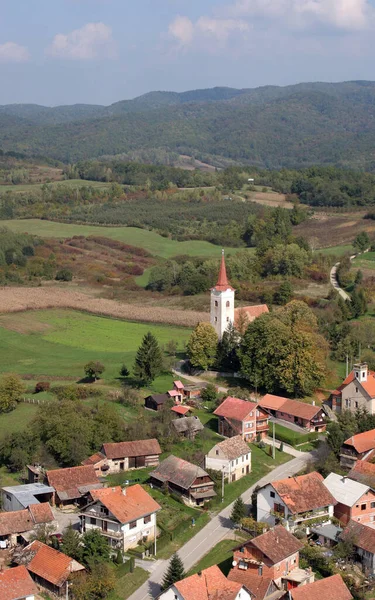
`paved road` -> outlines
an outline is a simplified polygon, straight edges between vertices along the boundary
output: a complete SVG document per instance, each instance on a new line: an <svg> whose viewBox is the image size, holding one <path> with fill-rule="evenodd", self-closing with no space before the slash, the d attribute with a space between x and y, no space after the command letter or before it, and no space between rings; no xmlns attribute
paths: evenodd
<svg viewBox="0 0 375 600"><path fill-rule="evenodd" d="M229 517L232 509L232 503L216 516L212 518L210 522L179 550L179 554L184 564L186 572L195 564L213 547L224 538L233 527ZM251 502L251 495L256 485L264 485L274 480L285 478L301 471L312 458L312 453L299 453L299 457L292 460L285 464L277 467L251 487L242 495L244 502L249 505ZM162 581L164 573L168 565L168 561L163 560L159 560L154 563L154 568L148 580L135 592L130 596L129 600L148 600L157 596L160 592L160 582Z"/></svg>

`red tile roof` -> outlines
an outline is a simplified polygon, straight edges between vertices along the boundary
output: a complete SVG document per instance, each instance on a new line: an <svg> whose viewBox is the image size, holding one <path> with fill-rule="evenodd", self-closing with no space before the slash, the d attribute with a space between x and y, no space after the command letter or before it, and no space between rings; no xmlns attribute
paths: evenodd
<svg viewBox="0 0 375 600"><path fill-rule="evenodd" d="M310 404L273 395L271 394L267 394L259 401L259 405L263 408L280 411L287 414L307 420L311 420L322 410L320 406L314 406Z"/></svg>
<svg viewBox="0 0 375 600"><path fill-rule="evenodd" d="M17 511L4 512L0 513L0 535L7 535L32 531L37 524L52 522L54 519L52 511L48 503L43 503L39 504L31 505L28 508Z"/></svg>
<svg viewBox="0 0 375 600"><path fill-rule="evenodd" d="M156 455L161 455L161 449L157 439L145 439L147 440L127 441L116 443L109 443L103 444L103 451L106 457L110 459L116 459L128 457Z"/></svg>
<svg viewBox="0 0 375 600"><path fill-rule="evenodd" d="M81 571L85 569L82 565L68 556L50 547L39 541L34 541L22 550L21 560L30 572L42 578L57 587L61 587L68 578L72 572Z"/></svg>
<svg viewBox="0 0 375 600"><path fill-rule="evenodd" d="M323 478L318 472L313 472L308 474L272 482L271 484L291 513L296 514L332 505L337 505L336 501L323 482Z"/></svg>
<svg viewBox="0 0 375 600"><path fill-rule="evenodd" d="M242 570L237 568L232 568L228 575L228 579L231 581L234 581L243 585L257 600L264 600L271 585L273 580L271 578L260 576L251 569Z"/></svg>
<svg viewBox="0 0 375 600"><path fill-rule="evenodd" d="M295 537L281 525L277 525L276 527L238 547L239 549L244 545L248 545L253 546L262 552L274 565L294 554L300 550L303 546L303 543Z"/></svg>
<svg viewBox="0 0 375 600"><path fill-rule="evenodd" d="M174 586L178 591L184 600L234 600L242 587L242 584L227 579L221 571L216 565L202 571L200 574L193 575L175 583Z"/></svg>
<svg viewBox="0 0 375 600"><path fill-rule="evenodd" d="M375 372L368 369L367 381L358 382L372 399L375 397ZM345 387L355 379L354 369L346 378L340 386L335 390L332 393L336 395L340 394Z"/></svg>
<svg viewBox="0 0 375 600"><path fill-rule="evenodd" d="M213 288L217 291L225 291L229 289L234 290L230 285L228 281L225 262L224 251L222 251L222 255L218 278L216 286Z"/></svg>
<svg viewBox="0 0 375 600"><path fill-rule="evenodd" d="M191 407L187 406L176 405L171 408L171 411L181 415L186 415L191 409Z"/></svg>
<svg viewBox="0 0 375 600"><path fill-rule="evenodd" d="M316 600L319 598L323 600L352 600L353 597L339 574L337 574L290 590L292 600Z"/></svg>
<svg viewBox="0 0 375 600"><path fill-rule="evenodd" d="M95 465L100 462L104 460L105 460L106 457L100 452L99 452L92 455L83 461L82 462L81 464L84 465Z"/></svg>
<svg viewBox="0 0 375 600"><path fill-rule="evenodd" d="M359 453L363 453L375 448L375 429L374 429L355 435L347 439L343 444L351 446Z"/></svg>
<svg viewBox="0 0 375 600"><path fill-rule="evenodd" d="M354 543L354 545L375 555L375 529L373 528L351 520L347 526L340 535L340 538L345 540L346 537L349 537Z"/></svg>
<svg viewBox="0 0 375 600"><path fill-rule="evenodd" d="M0 572L0 596L1 600L17 600L29 596L38 594L38 589L24 565L13 568Z"/></svg>
<svg viewBox="0 0 375 600"><path fill-rule="evenodd" d="M54 521L54 516L52 512L51 508L48 502L44 502L42 503L29 505L28 509L30 512L33 520L35 524L48 523Z"/></svg>
<svg viewBox="0 0 375 600"><path fill-rule="evenodd" d="M173 382L175 387L179 390L182 391L184 388L184 386L180 380L177 380Z"/></svg>
<svg viewBox="0 0 375 600"><path fill-rule="evenodd" d="M95 466L89 465L46 471L46 476L50 486L52 486L56 491L61 500L67 500L79 498L86 493L93 486L101 486L94 467Z"/></svg>
<svg viewBox="0 0 375 600"><path fill-rule="evenodd" d="M236 308L234 312L235 325L236 325L241 314L246 315L248 323L250 323L263 314L269 313L268 307L265 303L261 305L258 305Z"/></svg>
<svg viewBox="0 0 375 600"><path fill-rule="evenodd" d="M122 489L120 486L105 488L98 490L92 490L91 495L93 501L100 501L116 518L122 524L131 522L142 517L153 513L161 509L160 505L138 484Z"/></svg>
<svg viewBox="0 0 375 600"><path fill-rule="evenodd" d="M220 405L214 412L215 415L225 417L229 419L233 419L238 421L242 421L248 416L250 412L255 410L258 404L254 402L251 402L236 398L228 396Z"/></svg>
<svg viewBox="0 0 375 600"><path fill-rule="evenodd" d="M360 482L371 482L371 487L375 487L375 464L365 461L361 460L357 460L355 464L347 476L350 478Z"/></svg>

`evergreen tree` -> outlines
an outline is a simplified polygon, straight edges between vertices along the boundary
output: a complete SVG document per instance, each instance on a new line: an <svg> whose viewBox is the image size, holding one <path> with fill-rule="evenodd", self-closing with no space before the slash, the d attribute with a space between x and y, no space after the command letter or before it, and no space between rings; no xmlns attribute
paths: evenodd
<svg viewBox="0 0 375 600"><path fill-rule="evenodd" d="M224 333L222 339L219 343L217 348L216 363L219 370L228 371L238 371L240 367L237 351L239 347L240 338L239 334L232 323L230 323L227 329Z"/></svg>
<svg viewBox="0 0 375 600"><path fill-rule="evenodd" d="M163 366L163 359L161 350L156 339L149 331L143 338L141 346L138 349L135 360L134 369L134 373L137 378L145 384L149 384L161 373Z"/></svg>
<svg viewBox="0 0 375 600"><path fill-rule="evenodd" d="M178 581L182 580L185 576L183 564L181 559L177 553L174 553L172 556L167 569L164 576L162 584L162 590L166 590L168 588L173 584Z"/></svg>
<svg viewBox="0 0 375 600"><path fill-rule="evenodd" d="M239 524L240 523L242 519L246 517L246 507L240 495L235 502L231 513L230 518L235 524Z"/></svg>
<svg viewBox="0 0 375 600"><path fill-rule="evenodd" d="M77 530L76 530L70 525L64 533L63 538L61 544L61 551L68 556L74 559L79 561L81 559L82 549L80 540L80 536Z"/></svg>

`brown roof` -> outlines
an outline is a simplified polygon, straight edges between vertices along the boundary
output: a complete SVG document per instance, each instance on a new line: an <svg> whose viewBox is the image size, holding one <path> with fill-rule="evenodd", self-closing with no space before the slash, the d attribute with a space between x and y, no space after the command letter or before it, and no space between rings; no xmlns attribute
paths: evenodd
<svg viewBox="0 0 375 600"><path fill-rule="evenodd" d="M355 464L349 473L348 477L357 481L370 485L368 482L371 482L371 487L374 487L375 481L375 464L365 461L361 460L357 460Z"/></svg>
<svg viewBox="0 0 375 600"><path fill-rule="evenodd" d="M221 442L215 445L214 448L219 448L228 460L233 460L250 453L251 451L249 447L243 439L241 435L228 438Z"/></svg>
<svg viewBox="0 0 375 600"><path fill-rule="evenodd" d="M280 411L287 414L307 420L310 420L318 414L322 410L320 406L314 406L314 405L269 394L267 394L259 401L259 405L263 408Z"/></svg>
<svg viewBox="0 0 375 600"><path fill-rule="evenodd" d="M339 573L334 575L290 590L292 600L316 600L319 598L323 600L352 600L353 597Z"/></svg>
<svg viewBox="0 0 375 600"><path fill-rule="evenodd" d="M68 500L82 497L88 491L93 487L101 487L102 485L99 481L94 466L90 465L76 467L52 470L46 472L46 476L50 486L52 486L56 491L61 500Z"/></svg>
<svg viewBox="0 0 375 600"><path fill-rule="evenodd" d="M228 575L228 579L231 581L234 581L241 584L258 600L264 600L271 585L273 580L271 578L260 576L251 569L242 570L237 568L232 568Z"/></svg>
<svg viewBox="0 0 375 600"><path fill-rule="evenodd" d="M355 449L357 453L362 453L366 452L375 448L375 429L374 429L355 435L347 439L343 444L348 445Z"/></svg>
<svg viewBox="0 0 375 600"><path fill-rule="evenodd" d="M337 505L336 501L323 482L323 478L318 472L313 472L308 474L289 478L273 482L271 484L291 513L295 514L331 505Z"/></svg>
<svg viewBox="0 0 375 600"><path fill-rule="evenodd" d="M122 524L134 521L139 518L153 513L161 509L160 505L138 484L122 489L120 486L105 488L97 490L92 490L91 495L93 501L99 501L115 516L118 521Z"/></svg>
<svg viewBox="0 0 375 600"><path fill-rule="evenodd" d="M0 596L1 600L17 600L29 596L38 594L38 589L27 570L24 566L19 566L0 572Z"/></svg>
<svg viewBox="0 0 375 600"><path fill-rule="evenodd" d="M40 503L42 504L31 505L26 509L15 511L0 513L0 535L7 535L32 531L37 524L51 522L54 518L50 507L48 503Z"/></svg>
<svg viewBox="0 0 375 600"><path fill-rule="evenodd" d="M242 584L233 581L229 581L221 571L218 566L215 565L203 570L200 574L195 574L173 584L184 600L234 600L242 587Z"/></svg>
<svg viewBox="0 0 375 600"><path fill-rule="evenodd" d="M103 452L108 459L116 459L130 457L153 455L161 455L161 449L157 439L147 439L145 440L130 441L115 443L109 443L103 444Z"/></svg>
<svg viewBox="0 0 375 600"><path fill-rule="evenodd" d="M241 314L246 315L248 323L250 323L263 314L269 313L268 307L265 303L261 305L256 305L236 308L234 312L235 324L236 325Z"/></svg>
<svg viewBox="0 0 375 600"><path fill-rule="evenodd" d="M187 491L198 477L209 477L206 471L205 471L200 467L196 465L175 456L171 455L164 460L163 460L155 470L150 474L151 478L154 478L163 483L166 482L170 482L181 487Z"/></svg>
<svg viewBox="0 0 375 600"><path fill-rule="evenodd" d="M277 525L277 526L263 534L239 546L240 549L243 545L252 545L263 553L274 564L276 564L297 552L303 547L303 543L296 538L281 525Z"/></svg>
<svg viewBox="0 0 375 600"><path fill-rule="evenodd" d="M82 462L81 464L85 466L86 465L95 465L100 462L104 460L105 460L106 457L100 452L99 452L92 455L83 461Z"/></svg>
<svg viewBox="0 0 375 600"><path fill-rule="evenodd" d="M50 547L39 541L34 541L22 550L20 561L23 562L29 571L56 586L61 587L73 571L77 571L84 570L84 567L68 556Z"/></svg>
<svg viewBox="0 0 375 600"><path fill-rule="evenodd" d="M193 415L195 416L186 417L186 416L175 419L171 422L178 433L187 433L189 432L196 433L203 430L204 427L199 418L200 417Z"/></svg>
<svg viewBox="0 0 375 600"><path fill-rule="evenodd" d="M255 410L257 406L257 403L247 401L233 397L228 396L220 405L214 412L215 415L225 417L229 419L233 419L238 421L242 421L247 417L250 412Z"/></svg>
<svg viewBox="0 0 375 600"><path fill-rule="evenodd" d="M340 539L344 539L349 536L353 541L354 545L358 547L371 553L375 554L375 529L373 528L351 520L347 526L340 535Z"/></svg>
<svg viewBox="0 0 375 600"><path fill-rule="evenodd" d="M214 289L217 291L225 291L229 289L233 290L234 288L231 287L228 281L226 270L225 260L224 253L224 249L222 252L221 262L219 271L218 278L216 285Z"/></svg>

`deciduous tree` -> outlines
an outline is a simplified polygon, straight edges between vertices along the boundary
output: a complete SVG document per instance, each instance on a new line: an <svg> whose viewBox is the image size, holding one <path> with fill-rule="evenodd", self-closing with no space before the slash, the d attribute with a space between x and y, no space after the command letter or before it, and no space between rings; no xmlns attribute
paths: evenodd
<svg viewBox="0 0 375 600"><path fill-rule="evenodd" d="M85 365L84 370L87 377L96 381L99 377L105 370L104 366L101 362L97 361L91 361Z"/></svg>
<svg viewBox="0 0 375 600"><path fill-rule="evenodd" d="M205 370L214 365L218 342L218 337L213 327L208 323L201 322L197 324L189 339L187 346L188 355L192 366Z"/></svg>
<svg viewBox="0 0 375 600"><path fill-rule="evenodd" d="M23 383L17 375L13 374L7 374L2 376L0 380L0 412L8 412L12 410L16 407L17 403L21 400L26 388Z"/></svg>

